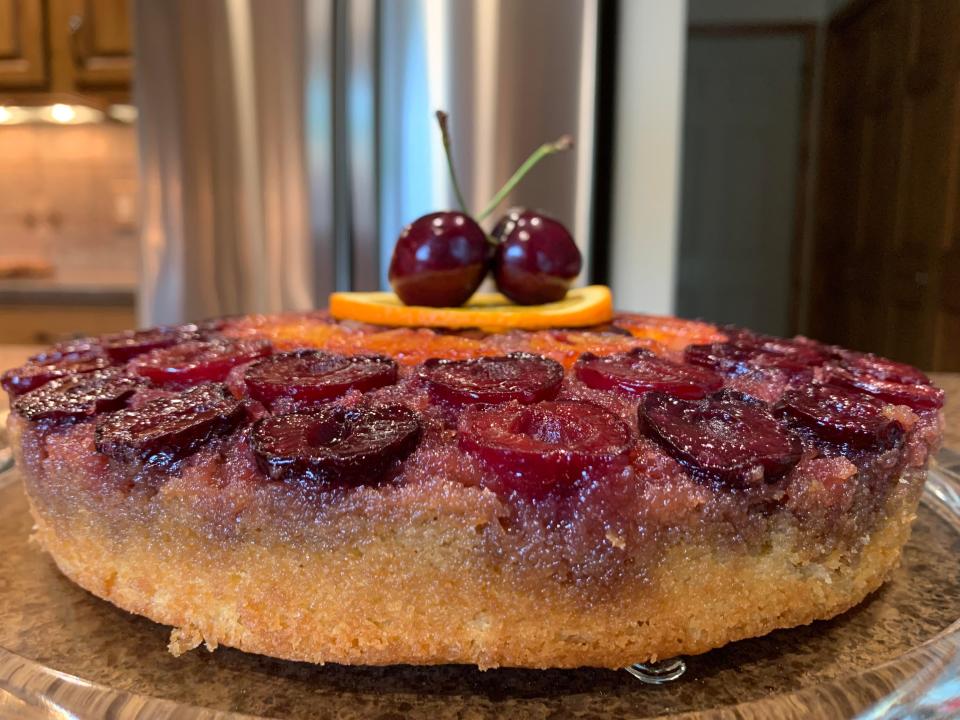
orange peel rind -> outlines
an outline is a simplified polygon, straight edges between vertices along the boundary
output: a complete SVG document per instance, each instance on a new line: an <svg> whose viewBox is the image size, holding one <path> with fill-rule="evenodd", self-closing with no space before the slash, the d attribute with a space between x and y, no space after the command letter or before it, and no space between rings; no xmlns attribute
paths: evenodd
<svg viewBox="0 0 960 720"><path fill-rule="evenodd" d="M610 322L613 317L612 297L608 287L599 285L571 289L561 301L532 306L516 305L499 293L476 293L465 305L458 307L407 306L395 294L388 292L337 292L330 295L330 313L335 318L393 327L481 328L486 330L537 329L584 327Z"/></svg>

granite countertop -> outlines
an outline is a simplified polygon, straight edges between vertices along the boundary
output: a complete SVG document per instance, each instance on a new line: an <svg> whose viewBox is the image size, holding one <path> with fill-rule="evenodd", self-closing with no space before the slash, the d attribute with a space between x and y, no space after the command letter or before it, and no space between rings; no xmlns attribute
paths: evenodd
<svg viewBox="0 0 960 720"><path fill-rule="evenodd" d="M946 425L944 441L943 445L960 450L960 373L931 373L934 383L946 390L946 402L945 409ZM40 350L39 346L0 345L0 372L6 369L20 364L30 355ZM7 409L7 402L5 393L0 393L0 413Z"/></svg>
<svg viewBox="0 0 960 720"><path fill-rule="evenodd" d="M0 278L0 304L12 305L25 304L53 304L72 303L90 305L129 305L135 301L138 282L136 273L122 270L98 271L90 269L78 270L59 269L53 276L41 278Z"/></svg>

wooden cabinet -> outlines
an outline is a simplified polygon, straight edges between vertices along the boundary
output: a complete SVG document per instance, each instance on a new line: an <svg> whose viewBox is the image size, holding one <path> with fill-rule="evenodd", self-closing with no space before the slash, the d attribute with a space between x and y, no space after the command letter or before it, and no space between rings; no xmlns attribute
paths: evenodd
<svg viewBox="0 0 960 720"><path fill-rule="evenodd" d="M87 90L128 88L131 82L132 64L129 0L49 0L52 50L56 74L55 84L82 92Z"/></svg>
<svg viewBox="0 0 960 720"><path fill-rule="evenodd" d="M86 305L81 303L61 304L47 304L43 303L8 305L0 303L0 344L49 344L81 335L93 335L120 331L136 326L134 304L112 306Z"/></svg>
<svg viewBox="0 0 960 720"><path fill-rule="evenodd" d="M37 103L54 102L72 94L109 102L128 101L133 67L130 0L0 0L0 91L5 101Z"/></svg>
<svg viewBox="0 0 960 720"><path fill-rule="evenodd" d="M43 0L0 0L0 86L26 90L45 88L47 81L47 49L45 41L45 18Z"/></svg>
<svg viewBox="0 0 960 720"><path fill-rule="evenodd" d="M861 0L831 23L828 34L821 133L820 166L809 334L882 354L927 368L960 371L960 133L960 48L955 31L960 25L960 4L955 0Z"/></svg>

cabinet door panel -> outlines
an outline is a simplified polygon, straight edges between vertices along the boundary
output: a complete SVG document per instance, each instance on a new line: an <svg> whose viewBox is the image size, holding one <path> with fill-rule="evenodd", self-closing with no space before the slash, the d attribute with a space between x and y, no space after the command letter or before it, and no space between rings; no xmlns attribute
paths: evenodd
<svg viewBox="0 0 960 720"><path fill-rule="evenodd" d="M132 55L130 17L130 0L50 0L51 14L51 37L57 61L58 76L62 75L63 81L81 91L90 88L127 88L131 82L133 60Z"/></svg>
<svg viewBox="0 0 960 720"><path fill-rule="evenodd" d="M43 89L47 83L45 36L43 29L43 9L42 0L0 0L0 89L28 90L33 89Z"/></svg>
<svg viewBox="0 0 960 720"><path fill-rule="evenodd" d="M960 4L955 0L865 0L832 21L828 34L822 119L821 168L814 274L821 277L811 308L811 329L828 339L852 344L928 368L960 370L960 344L954 334L960 326L960 82L960 46L955 29L960 25ZM842 257L841 267L824 261Z"/></svg>

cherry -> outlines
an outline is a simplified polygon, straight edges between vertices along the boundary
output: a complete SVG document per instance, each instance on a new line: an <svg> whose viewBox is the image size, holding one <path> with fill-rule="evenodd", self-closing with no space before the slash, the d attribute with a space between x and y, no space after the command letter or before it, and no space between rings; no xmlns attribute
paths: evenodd
<svg viewBox="0 0 960 720"><path fill-rule="evenodd" d="M167 462L181 458L200 448L212 438L227 434L240 424L246 415L241 401L233 397L222 384L205 384L190 388L178 394L154 399L136 409L127 409L100 416L97 421L95 436L96 449L101 453L128 462L140 460L152 462Z"/></svg>
<svg viewBox="0 0 960 720"><path fill-rule="evenodd" d="M110 358L117 362L126 362L134 357L156 349L170 346L197 336L196 326L181 326L179 327L158 327L144 330L130 331L105 335L97 339L97 343Z"/></svg>
<svg viewBox="0 0 960 720"><path fill-rule="evenodd" d="M757 368L776 369L792 375L811 374L811 368L821 363L824 358L817 350L787 340L775 339L777 342L765 341L745 341L741 339L723 343L702 344L689 346L685 349L684 358L689 363L732 375L741 375Z"/></svg>
<svg viewBox="0 0 960 720"><path fill-rule="evenodd" d="M268 341L251 339L237 340L218 339L214 340L192 340L169 347L157 349L134 358L129 365L133 372L152 381L157 386L168 388L182 388L205 382L219 382L224 380L233 367L268 355L272 351Z"/></svg>
<svg viewBox="0 0 960 720"><path fill-rule="evenodd" d="M6 371L0 378L0 386L9 393L12 398L30 392L55 379L105 369L113 364L111 360L100 353L99 349L91 348L84 350L76 350L62 354L56 351L36 356L21 367Z"/></svg>
<svg viewBox="0 0 960 720"><path fill-rule="evenodd" d="M582 269L582 256L571 235L560 222L541 213L522 209L512 209L494 228L492 235L498 243L493 258L494 278L499 291L516 303L526 305L554 302L564 298L569 288Z"/></svg>
<svg viewBox="0 0 960 720"><path fill-rule="evenodd" d="M641 430L653 438L675 459L698 473L738 486L756 485L782 476L800 460L802 448L800 441L791 431L780 425L761 403L730 394L693 401L678 399L663 393L650 392L641 400L638 411Z"/></svg>
<svg viewBox="0 0 960 720"><path fill-rule="evenodd" d="M761 363L784 367L810 367L823 363L828 357L828 350L818 343L805 338L783 338L740 329L727 329L730 336L729 342L739 348L753 351Z"/></svg>
<svg viewBox="0 0 960 720"><path fill-rule="evenodd" d="M880 446L886 448L892 448L899 444L905 434L902 425L884 413L883 404L866 394L834 386L810 386L786 392L777 407L776 414L812 431L824 440L842 443L857 447Z"/></svg>
<svg viewBox="0 0 960 720"><path fill-rule="evenodd" d="M403 302L409 305L424 305L438 307L463 305L476 290L487 272L491 248L483 230L474 220L460 211L434 212L420 217L404 229L397 241L389 267L388 278L394 290Z"/></svg>
<svg viewBox="0 0 960 720"><path fill-rule="evenodd" d="M130 396L144 384L142 380L123 375L119 368L109 368L53 379L41 387L18 398L13 405L14 411L29 420L48 420L61 421L74 420L123 408Z"/></svg>
<svg viewBox="0 0 960 720"><path fill-rule="evenodd" d="M486 408L474 408L463 414L458 427L458 444L461 449L476 455L496 472L501 488L507 491L515 491L526 497L537 497L556 489L565 489L585 472L594 469L603 469L626 456L633 442L630 428L613 413L593 403L568 401L548 401L531 405L509 404Z"/></svg>
<svg viewBox="0 0 960 720"><path fill-rule="evenodd" d="M270 417L259 420L252 429L249 441L261 468L271 479L323 483L337 483L353 485L378 481L393 462L404 459L416 446L422 430L418 414L402 405L372 407L356 406L349 408L330 405L310 414L300 413Z"/></svg>
<svg viewBox="0 0 960 720"><path fill-rule="evenodd" d="M251 364L244 372L244 382L251 397L271 408L282 398L289 399L298 409L308 409L341 396L352 389L364 392L395 383L397 379L397 365L392 359L380 356L357 356L349 357L312 350L300 350L271 356Z"/></svg>
<svg viewBox="0 0 960 720"><path fill-rule="evenodd" d="M420 217L404 229L396 243L388 271L388 278L396 294L405 304L440 307L462 305L474 293L488 271L492 254L490 241L478 223L491 214L530 170L545 156L571 148L573 140L568 136L542 145L533 152L475 219L470 216L454 170L446 113L438 110L437 117L452 183L461 210L431 213ZM552 263L550 258L566 258L564 241L568 242L576 254L576 267L570 279L580 272L579 253L561 224L542 216L534 216L528 229L517 230L518 243L531 232L544 237L534 242L537 247L560 233L564 235L556 248L532 254L530 262L519 262L517 251L508 249L508 259L501 264L510 268L505 284L508 292L519 292L526 273L535 278L555 300L564 296L568 283L566 279L572 265L564 259L558 266ZM557 277L563 282L562 289L556 285ZM528 251L520 247L520 256Z"/></svg>
<svg viewBox="0 0 960 720"><path fill-rule="evenodd" d="M879 380L911 385L930 385L930 379L921 371L909 365L886 359L876 355L844 350L840 352L842 366L851 373L858 376L865 376Z"/></svg>
<svg viewBox="0 0 960 720"><path fill-rule="evenodd" d="M563 376L563 367L553 360L532 354L517 352L505 356L460 360L427 359L420 371L420 377L426 384L432 399L459 405L468 404L495 404L516 401L523 403L531 403L555 397L559 391Z"/></svg>
<svg viewBox="0 0 960 720"><path fill-rule="evenodd" d="M64 360L75 360L87 356L104 355L95 337L81 337L58 343L29 358L29 360L40 364L49 364Z"/></svg>
<svg viewBox="0 0 960 720"><path fill-rule="evenodd" d="M838 367L830 368L827 378L828 383L868 393L882 401L897 405L905 405L916 411L935 410L942 408L944 403L944 391L931 385L919 384L909 384L880 379L870 374L857 374Z"/></svg>
<svg viewBox="0 0 960 720"><path fill-rule="evenodd" d="M574 368L575 375L589 387L600 390L616 390L637 396L650 391L659 391L685 399L698 399L723 387L723 379L713 372L696 366L674 362L657 356L649 351L639 348L625 353L601 357L588 353L581 355Z"/></svg>

